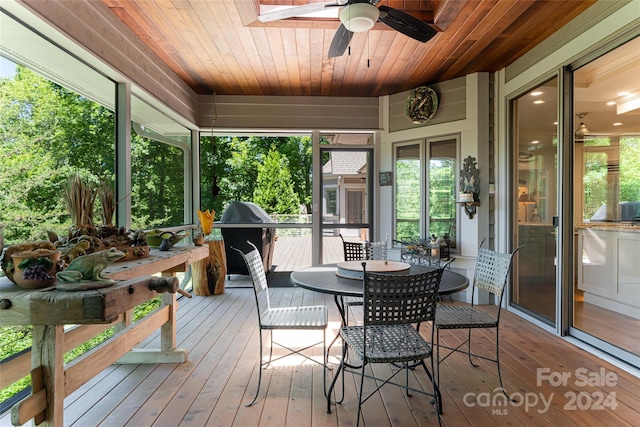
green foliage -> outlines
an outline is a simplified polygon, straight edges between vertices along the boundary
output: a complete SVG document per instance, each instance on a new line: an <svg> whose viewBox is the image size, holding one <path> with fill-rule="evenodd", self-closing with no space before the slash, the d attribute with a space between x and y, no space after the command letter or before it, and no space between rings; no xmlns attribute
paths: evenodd
<svg viewBox="0 0 640 427"><path fill-rule="evenodd" d="M289 170L287 158L274 149L271 149L264 160L264 163L258 166L258 175L252 201L269 213L288 214L300 214L300 205L298 195L294 192L293 183Z"/></svg>
<svg viewBox="0 0 640 427"><path fill-rule="evenodd" d="M68 177L77 171L85 181L115 183L115 129L113 112L90 100L43 78L19 65L14 76L0 79L0 165L0 222L5 223L4 235L7 245L28 240L46 239L46 231L51 230L63 236L72 224L63 203L62 188ZM134 128L132 132L132 226L141 229L184 224L184 151L176 146L137 135ZM93 218L100 219L100 215L96 213Z"/></svg>
<svg viewBox="0 0 640 427"><path fill-rule="evenodd" d="M2 124L0 138L0 188L4 189L0 194L0 221L5 223L4 235L6 243L16 243L26 240L44 239L46 230L53 230L60 234L65 232L71 224L67 213L62 203L62 186L69 175L78 170L96 182L102 177L113 177L115 159L113 113L89 100L48 81L23 67L17 67L15 77L0 79L0 120Z"/></svg>
<svg viewBox="0 0 640 427"><path fill-rule="evenodd" d="M640 137L622 137L620 143L620 201L640 201Z"/></svg>
<svg viewBox="0 0 640 427"><path fill-rule="evenodd" d="M306 205L309 212L311 207L311 188L312 142L311 137L212 137L204 134L201 138L201 175L200 179L201 191L201 209L215 209L217 220L228 203L235 200L244 201L254 201L254 193L258 179L258 169L264 163L272 148L284 159L288 160L286 166L294 193L298 195L298 202ZM260 205L271 213L287 213L291 207L274 207L265 202L265 206ZM215 200L211 192L214 177L216 177L220 192ZM299 213L299 206L296 206L295 214ZM284 211L274 210L270 209L284 209Z"/></svg>
<svg viewBox="0 0 640 427"><path fill-rule="evenodd" d="M420 170L420 159L403 159L396 162L396 236L397 240L411 240L420 238L420 179L421 175Z"/></svg>
<svg viewBox="0 0 640 427"><path fill-rule="evenodd" d="M590 152L585 153L585 172L583 178L584 198L585 202L583 218L587 219L594 215L598 208L607 202L609 188L608 177L608 169L609 157L606 151L611 143L610 138L600 138L585 144L591 147L603 147L602 151L592 148ZM640 201L640 137L621 137L619 144L619 201Z"/></svg>
<svg viewBox="0 0 640 427"><path fill-rule="evenodd" d="M180 148L143 137L139 135L132 135L132 150L131 154L132 172L132 216L135 222L141 225L137 228L151 228L180 225L184 223L184 154ZM139 220L144 218L144 222Z"/></svg>

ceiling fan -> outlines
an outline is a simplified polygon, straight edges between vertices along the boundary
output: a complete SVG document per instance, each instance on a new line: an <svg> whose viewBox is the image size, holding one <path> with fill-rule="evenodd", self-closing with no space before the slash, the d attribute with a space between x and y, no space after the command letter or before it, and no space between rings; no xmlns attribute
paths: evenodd
<svg viewBox="0 0 640 427"><path fill-rule="evenodd" d="M343 55L349 44L354 32L364 32L370 29L379 21L399 32L421 42L426 42L436 35L437 31L423 21L403 11L386 6L375 7L379 0L339 0L335 2L313 3L275 11L263 14L257 18L262 22L268 22L295 17L322 11L327 8L334 7L342 7L339 16L341 24L333 38L328 54L328 58L337 57Z"/></svg>

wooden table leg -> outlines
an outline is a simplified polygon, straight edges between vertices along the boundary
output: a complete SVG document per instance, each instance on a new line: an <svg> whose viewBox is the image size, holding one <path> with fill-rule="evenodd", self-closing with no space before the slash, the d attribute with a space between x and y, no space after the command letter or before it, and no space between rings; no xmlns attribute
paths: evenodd
<svg viewBox="0 0 640 427"><path fill-rule="evenodd" d="M44 376L44 388L46 389L47 403L44 421L38 426L51 427L63 427L64 400L65 396L64 365L64 325L34 325L33 330L32 357L32 369L43 366Z"/></svg>

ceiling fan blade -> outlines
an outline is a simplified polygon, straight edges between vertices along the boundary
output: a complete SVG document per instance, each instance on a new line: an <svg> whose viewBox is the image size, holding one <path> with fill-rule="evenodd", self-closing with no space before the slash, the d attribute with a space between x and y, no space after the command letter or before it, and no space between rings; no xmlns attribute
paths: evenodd
<svg viewBox="0 0 640 427"><path fill-rule="evenodd" d="M353 36L353 32L347 30L345 26L342 23L337 30L331 43L329 50L328 57L331 58L335 57L342 56L347 48Z"/></svg>
<svg viewBox="0 0 640 427"><path fill-rule="evenodd" d="M423 21L409 14L399 10L385 6L380 6L379 8L380 12L379 21L407 36L422 42L427 42L437 34L437 31Z"/></svg>
<svg viewBox="0 0 640 427"><path fill-rule="evenodd" d="M261 22L269 22L300 16L307 14L321 11L328 7L341 6L340 2L334 2L314 3L273 11L258 16L258 20Z"/></svg>

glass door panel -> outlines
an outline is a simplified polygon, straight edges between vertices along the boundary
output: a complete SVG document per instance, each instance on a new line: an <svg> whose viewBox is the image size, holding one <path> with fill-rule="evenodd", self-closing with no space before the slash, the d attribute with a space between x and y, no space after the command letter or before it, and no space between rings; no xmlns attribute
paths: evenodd
<svg viewBox="0 0 640 427"><path fill-rule="evenodd" d="M514 141L517 145L514 202L514 211L516 238L515 247L524 246L516 256L511 295L511 303L547 323L554 324L556 320L556 229L553 224L553 219L556 214L557 156L557 121L558 101L557 79L553 79L520 97L513 102L514 119L513 124Z"/></svg>
<svg viewBox="0 0 640 427"><path fill-rule="evenodd" d="M640 329L640 264L637 259L640 248L640 235L637 231L640 220L640 119L638 107L638 79L640 38L636 38L574 71L574 109L577 123L574 141L574 172L573 191L575 240L574 245L576 275L572 293L572 311L570 333L587 342L636 366L640 366L640 341L637 334Z"/></svg>
<svg viewBox="0 0 640 427"><path fill-rule="evenodd" d="M371 170L372 148L344 148L326 145L322 145L320 152L322 157L322 246L322 263L336 263L344 260L341 235L344 240L358 242L370 241L372 219L370 215L372 201L368 195L372 194Z"/></svg>

